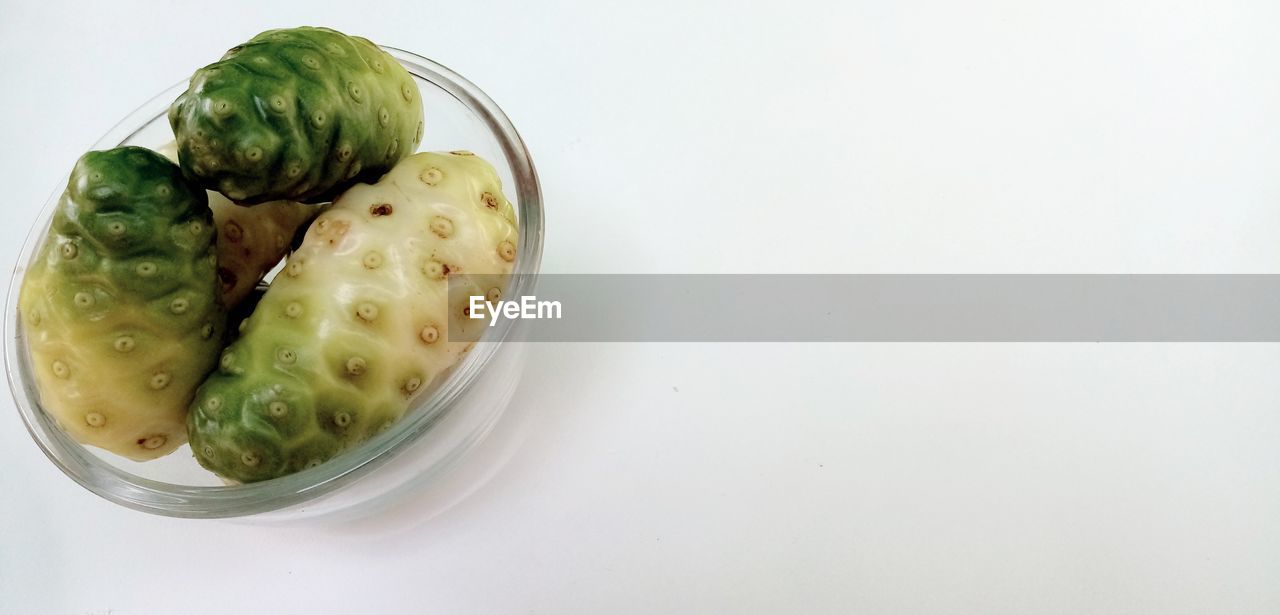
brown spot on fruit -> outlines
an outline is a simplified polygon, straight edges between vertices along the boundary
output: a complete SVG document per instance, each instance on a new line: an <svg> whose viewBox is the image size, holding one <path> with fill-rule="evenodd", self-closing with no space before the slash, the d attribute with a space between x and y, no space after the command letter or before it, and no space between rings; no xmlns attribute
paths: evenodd
<svg viewBox="0 0 1280 615"><path fill-rule="evenodd" d="M449 269L448 265L435 260L428 260L423 267L423 272L430 278L439 280L447 277Z"/></svg>
<svg viewBox="0 0 1280 615"><path fill-rule="evenodd" d="M235 287L237 280L236 274L230 269L223 267L219 267L217 273L222 292L226 293Z"/></svg>
<svg viewBox="0 0 1280 615"><path fill-rule="evenodd" d="M391 215L393 212L393 205L386 203L378 203L370 206L369 211L371 216L378 217Z"/></svg>

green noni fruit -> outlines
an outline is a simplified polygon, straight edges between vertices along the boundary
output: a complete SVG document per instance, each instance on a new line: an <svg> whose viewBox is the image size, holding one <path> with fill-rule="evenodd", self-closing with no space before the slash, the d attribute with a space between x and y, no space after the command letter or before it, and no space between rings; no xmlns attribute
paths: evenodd
<svg viewBox="0 0 1280 615"><path fill-rule="evenodd" d="M516 255L517 230L512 206L502 195L500 182L492 166L474 155L459 153L419 153L402 161L376 184L353 186L310 226L300 247L292 253L243 328L241 337L224 351L218 370L202 385L190 407L189 429L193 452L201 464L225 478L243 482L274 478L318 464L393 424L432 382L460 359L484 330L485 321L464 319L468 299L449 296L449 275L465 272L478 293L492 299L500 295Z"/></svg>
<svg viewBox="0 0 1280 615"><path fill-rule="evenodd" d="M217 362L226 317L219 299L213 221L204 190L185 179L179 167L155 152L135 146L87 153L78 161L57 207L48 234L23 279L19 308L43 408L75 439L139 461L169 453L186 440L186 410L197 387Z"/></svg>
<svg viewBox="0 0 1280 615"><path fill-rule="evenodd" d="M187 90L174 101L168 113L184 172L236 202L251 203L282 199L312 203L330 200L355 182L375 180L416 149L423 132L423 111L418 89L409 74L397 61L368 40L322 28L302 27L265 32L228 51L221 60L194 72Z"/></svg>

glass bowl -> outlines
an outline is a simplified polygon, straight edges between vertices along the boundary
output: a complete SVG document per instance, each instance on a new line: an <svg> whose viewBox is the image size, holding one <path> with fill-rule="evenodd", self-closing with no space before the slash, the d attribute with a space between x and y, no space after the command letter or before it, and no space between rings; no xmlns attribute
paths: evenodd
<svg viewBox="0 0 1280 615"><path fill-rule="evenodd" d="M185 518L230 518L269 523L364 515L390 506L397 498L428 484L483 439L507 408L523 367L523 344L514 343L520 334L519 320L501 319L430 392L420 397L393 428L317 467L257 484L227 485L198 465L187 445L160 459L140 464L73 441L41 408L16 303L22 279L41 244L63 187L59 185L44 206L27 237L10 284L5 316L5 367L19 413L37 445L64 473L93 493L118 504L147 513ZM500 108L481 90L451 70L423 57L393 48L384 48L408 70L420 89L426 118L422 151L471 150L494 165L519 219L519 245L513 273L535 275L541 262L543 219L540 189L533 163L521 138ZM185 79L142 105L93 145L94 151L132 144L157 149L173 139L166 117L168 106L186 87ZM506 295L533 295L533 275L513 275Z"/></svg>

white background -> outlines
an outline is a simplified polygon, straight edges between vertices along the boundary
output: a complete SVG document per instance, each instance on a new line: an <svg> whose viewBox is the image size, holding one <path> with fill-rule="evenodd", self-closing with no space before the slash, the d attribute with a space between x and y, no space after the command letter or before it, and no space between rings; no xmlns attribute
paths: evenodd
<svg viewBox="0 0 1280 615"><path fill-rule="evenodd" d="M462 502L429 520L328 528L269 528L149 517L100 501L60 474L31 443L9 401L0 404L0 611L7 613L1063 613L1277 613L1280 609L1280 352L1274 344L583 345L535 345L513 416L527 417L506 464ZM0 0L0 249L9 264L37 211L87 145L144 100L264 28L323 24L432 57L471 78L503 106L526 138L541 174L548 213L546 272L1280 272L1280 6L1273 2L1072 1L725 3L340 2L65 3Z"/></svg>

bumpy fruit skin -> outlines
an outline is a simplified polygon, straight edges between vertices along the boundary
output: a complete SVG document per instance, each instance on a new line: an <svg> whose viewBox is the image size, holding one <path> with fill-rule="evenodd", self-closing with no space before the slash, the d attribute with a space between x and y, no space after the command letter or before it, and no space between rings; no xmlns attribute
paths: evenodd
<svg viewBox="0 0 1280 615"><path fill-rule="evenodd" d="M406 69L370 41L323 28L303 27L268 31L228 51L221 60L195 72L186 91L175 100L169 112L183 170L211 190L219 191L235 202L252 203L283 199L312 203L327 201L355 182L375 180L416 149L422 135L423 115L419 91Z"/></svg>
<svg viewBox="0 0 1280 615"><path fill-rule="evenodd" d="M484 320L463 320L461 333L449 323L461 320L469 302L458 294L450 303L448 276L465 271L480 294L500 293L515 256L517 232L513 210L491 165L468 153L421 153L405 159L376 184L353 186L310 226L299 249L292 253L243 328L242 336L224 351L219 368L198 391L188 418L192 449L201 464L227 479L248 482L281 476L324 462L343 449L358 444L398 420L413 400L467 351L485 328Z"/></svg>
<svg viewBox="0 0 1280 615"><path fill-rule="evenodd" d="M217 192L209 191L207 195L217 232L217 248L218 274L223 304L229 310L233 309L245 299L256 285L285 255L298 231L325 209L325 205L311 205L285 200L265 202L252 207L239 206ZM177 162L176 143L172 142L156 151Z"/></svg>
<svg viewBox="0 0 1280 615"><path fill-rule="evenodd" d="M77 163L55 212L47 237L23 279L19 308L43 408L75 439L139 461L163 456L186 441L186 412L195 390L217 361L225 322L217 285L213 223L204 190L186 180L177 166L156 153L136 146L86 153Z"/></svg>

